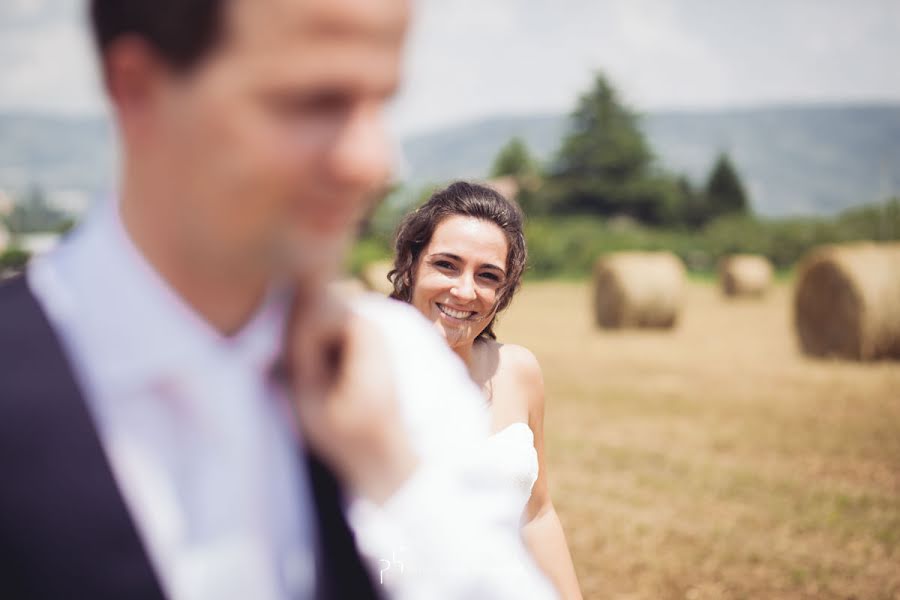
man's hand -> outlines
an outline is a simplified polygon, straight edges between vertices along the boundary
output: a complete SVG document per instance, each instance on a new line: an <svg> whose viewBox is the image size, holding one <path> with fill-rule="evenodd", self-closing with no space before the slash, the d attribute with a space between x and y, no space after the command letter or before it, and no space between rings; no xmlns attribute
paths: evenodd
<svg viewBox="0 0 900 600"><path fill-rule="evenodd" d="M288 358L300 427L306 441L354 491L380 504L392 495L412 473L418 462L412 449L400 415L386 347L375 327L350 311L336 298L324 294L318 298L298 300L288 334Z"/></svg>

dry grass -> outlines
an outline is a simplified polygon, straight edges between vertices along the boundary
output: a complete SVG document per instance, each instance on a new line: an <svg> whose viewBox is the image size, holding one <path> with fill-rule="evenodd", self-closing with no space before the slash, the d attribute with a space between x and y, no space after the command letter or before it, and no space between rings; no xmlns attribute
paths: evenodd
<svg viewBox="0 0 900 600"><path fill-rule="evenodd" d="M770 598L900 599L900 362L864 364L808 359L799 353L792 329L789 286L779 283L763 301L726 301L711 284L689 284L683 318L673 332L605 332L592 327L587 283L528 283L500 323L500 339L532 348L542 363L547 387L546 435L553 498L564 524L586 598Z"/></svg>

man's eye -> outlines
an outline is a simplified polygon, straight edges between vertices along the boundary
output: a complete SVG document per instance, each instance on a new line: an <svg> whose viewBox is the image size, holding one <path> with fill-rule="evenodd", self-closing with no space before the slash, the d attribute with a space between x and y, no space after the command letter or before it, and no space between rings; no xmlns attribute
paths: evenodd
<svg viewBox="0 0 900 600"><path fill-rule="evenodd" d="M305 100L305 107L309 112L334 114L343 112L347 110L351 103L350 98L345 94L335 91L324 92L310 96Z"/></svg>
<svg viewBox="0 0 900 600"><path fill-rule="evenodd" d="M279 96L272 99L272 104L279 113L289 116L296 116L314 114L320 115L331 114L339 114L347 110L350 105L350 100L346 95L338 92L323 92L309 95L289 95Z"/></svg>

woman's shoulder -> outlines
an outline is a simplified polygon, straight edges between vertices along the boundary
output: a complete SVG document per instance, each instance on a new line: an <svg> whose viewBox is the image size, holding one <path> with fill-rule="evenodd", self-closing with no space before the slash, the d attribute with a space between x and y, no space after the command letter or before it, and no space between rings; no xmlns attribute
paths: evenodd
<svg viewBox="0 0 900 600"><path fill-rule="evenodd" d="M501 360L517 371L523 374L527 372L540 373L540 366L538 360L530 350L523 346L515 344L494 342L498 345L498 350Z"/></svg>
<svg viewBox="0 0 900 600"><path fill-rule="evenodd" d="M516 406L516 414L520 415L518 418L531 423L533 415L542 412L544 393L544 384L541 370L538 360L530 350L520 345L495 342L499 367L495 379L498 395L506 399L510 406Z"/></svg>
<svg viewBox="0 0 900 600"><path fill-rule="evenodd" d="M539 362L533 353L528 349L521 345L492 341L496 346L496 350L499 360L500 370L504 372L506 376L511 377L530 387L536 383L542 382L542 374Z"/></svg>

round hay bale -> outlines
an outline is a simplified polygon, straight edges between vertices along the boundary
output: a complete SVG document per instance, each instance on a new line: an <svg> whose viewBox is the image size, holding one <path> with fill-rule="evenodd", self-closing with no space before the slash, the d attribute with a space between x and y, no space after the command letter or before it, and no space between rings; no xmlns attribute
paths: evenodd
<svg viewBox="0 0 900 600"><path fill-rule="evenodd" d="M722 258L719 264L719 283L722 291L726 296L735 297L744 296L759 297L765 294L771 286L773 275L772 265L766 257L760 255L744 254L736 254Z"/></svg>
<svg viewBox="0 0 900 600"><path fill-rule="evenodd" d="M360 275L361 279L366 288L373 291L387 295L393 292L393 286L387 277L389 271L393 269L393 265L392 261L386 260L371 262L362 268Z"/></svg>
<svg viewBox="0 0 900 600"><path fill-rule="evenodd" d="M815 249L802 260L799 266L794 296L794 317L796 330L802 350L812 356L833 356L861 360L870 360L884 358L900 358L900 243L862 243L826 246Z"/></svg>
<svg viewBox="0 0 900 600"><path fill-rule="evenodd" d="M599 258L595 264L594 273L594 314L597 325L606 328L640 327L655 328L672 328L676 323L682 304L685 270L683 262L675 255L669 252L617 252Z"/></svg>

